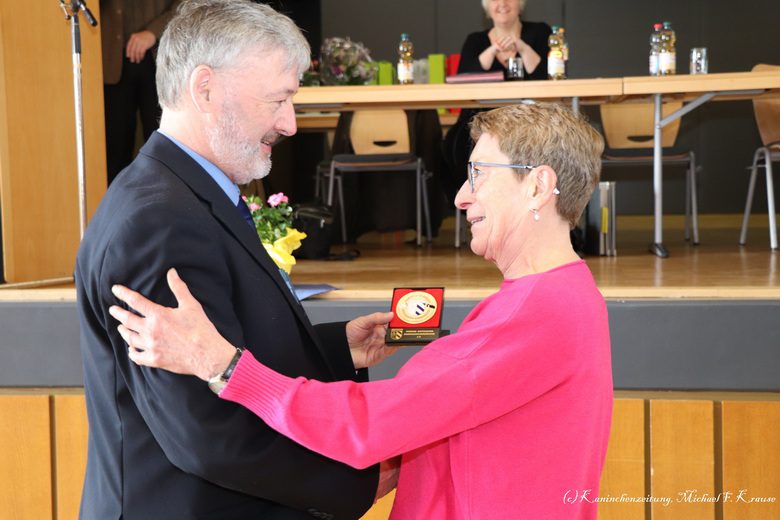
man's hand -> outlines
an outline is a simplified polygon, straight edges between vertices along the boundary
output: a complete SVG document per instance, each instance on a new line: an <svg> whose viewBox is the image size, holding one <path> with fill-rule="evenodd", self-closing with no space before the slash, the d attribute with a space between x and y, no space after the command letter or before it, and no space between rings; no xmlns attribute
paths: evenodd
<svg viewBox="0 0 780 520"><path fill-rule="evenodd" d="M385 313L375 313L357 318L347 323L346 332L348 342L355 369L366 368L377 364L396 352L396 349L385 344L385 335L388 323L393 319L393 312Z"/></svg>
<svg viewBox="0 0 780 520"><path fill-rule="evenodd" d="M380 474L378 487L374 503L385 496L397 486L401 462L401 456L397 456L397 457L380 462Z"/></svg>
<svg viewBox="0 0 780 520"><path fill-rule="evenodd" d="M133 63L140 63L143 59L147 51L153 47L157 40L155 35L150 31L144 30L132 34L129 39L127 44L126 53L127 58Z"/></svg>

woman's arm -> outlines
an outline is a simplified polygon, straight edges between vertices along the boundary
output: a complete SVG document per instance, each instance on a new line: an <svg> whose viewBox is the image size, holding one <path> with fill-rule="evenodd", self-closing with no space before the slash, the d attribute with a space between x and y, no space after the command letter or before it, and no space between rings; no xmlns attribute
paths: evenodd
<svg viewBox="0 0 780 520"><path fill-rule="evenodd" d="M478 55L478 60L482 69L486 71L490 70L499 50L496 46L491 44L490 46L486 48L483 52Z"/></svg>
<svg viewBox="0 0 780 520"><path fill-rule="evenodd" d="M460 55L461 55L458 73L482 72L491 68L497 49L491 51L492 45L485 32L470 33L465 40L461 49Z"/></svg>
<svg viewBox="0 0 780 520"><path fill-rule="evenodd" d="M483 318L482 323L471 322L457 333L434 342L410 359L395 378L362 384L349 381L329 383L285 376L265 367L246 350L220 396L249 408L275 430L316 452L356 467L361 468L467 430L506 414L560 384L572 371L575 356L569 355L570 345L563 335L551 335L546 327L538 327L535 318L519 311L525 303L525 298L518 298L499 316ZM182 367L187 361L213 349L227 355L227 345L202 331L208 328L206 317L197 315L194 298L173 287L179 302L179 308L163 308L124 288L114 293L143 314L144 318L113 308L112 315L120 320L134 360L150 366L168 368L167 363ZM189 338L179 330L184 322L197 332ZM136 347L144 348L144 352L132 354ZM218 348L208 345L212 340L222 346Z"/></svg>
<svg viewBox="0 0 780 520"><path fill-rule="evenodd" d="M539 65L542 59L536 51L531 46L527 44L520 38L516 38L514 44L523 61L523 65L525 70L528 74L532 74Z"/></svg>

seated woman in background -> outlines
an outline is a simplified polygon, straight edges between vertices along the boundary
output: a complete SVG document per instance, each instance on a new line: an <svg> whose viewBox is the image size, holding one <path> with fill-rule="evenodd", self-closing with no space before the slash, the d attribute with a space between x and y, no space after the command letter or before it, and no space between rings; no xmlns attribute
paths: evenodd
<svg viewBox="0 0 780 520"><path fill-rule="evenodd" d="M550 26L542 22L525 22L521 20L526 0L482 0L482 4L488 17L492 20L493 25L491 29L472 33L467 36L461 51L461 59L458 72L506 71L508 59L519 55L522 59L526 79L547 79L548 38L552 32Z"/></svg>
<svg viewBox="0 0 780 520"><path fill-rule="evenodd" d="M522 58L525 80L547 80L548 38L552 31L547 23L522 21L521 17L526 4L526 0L482 0L482 6L494 25L491 29L472 33L467 36L462 48L458 73L467 73L491 71L502 71L506 73L508 58L518 55ZM439 178L446 197L451 203L462 183L467 161L472 149L468 126L471 119L481 110L477 109L463 109L457 120L446 134L443 147L446 169Z"/></svg>
<svg viewBox="0 0 780 520"><path fill-rule="evenodd" d="M476 115L471 134L477 142L470 161L468 179L459 191L456 201L472 225L471 250L497 266L504 278L499 291L478 304L463 321L457 332L431 343L412 357L393 379L361 383L347 381L331 383L288 377L261 364L248 350L240 352L220 335L173 269L167 277L180 306L174 309L158 306L132 290L114 285L114 294L146 318L114 305L111 309L134 362L218 382L219 397L245 405L276 430L314 451L359 468L403 455L392 519L596 519L598 503L581 495L596 497L609 437L613 393L607 308L584 261L571 248L568 229L576 223L599 179L603 141L584 119L556 103L508 106ZM386 349L379 330L367 358L382 358L375 351Z"/></svg>

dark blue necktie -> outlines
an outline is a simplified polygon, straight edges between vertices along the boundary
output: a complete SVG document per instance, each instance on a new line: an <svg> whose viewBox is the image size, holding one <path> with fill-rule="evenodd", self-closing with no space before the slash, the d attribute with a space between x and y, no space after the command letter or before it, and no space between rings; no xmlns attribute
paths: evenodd
<svg viewBox="0 0 780 520"><path fill-rule="evenodd" d="M253 229L255 229L255 225L250 211L247 205L241 196L239 197L237 207L242 216L249 226Z"/></svg>

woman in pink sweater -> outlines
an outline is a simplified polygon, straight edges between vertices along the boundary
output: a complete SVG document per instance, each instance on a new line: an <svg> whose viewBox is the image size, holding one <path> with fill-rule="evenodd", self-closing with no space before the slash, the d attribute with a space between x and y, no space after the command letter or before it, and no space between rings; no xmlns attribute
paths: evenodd
<svg viewBox="0 0 780 520"><path fill-rule="evenodd" d="M116 295L148 319L112 306L134 362L212 380L221 397L249 408L273 428L314 451L360 468L403 455L392 519L596 519L599 480L608 442L612 403L612 386L608 323L605 304L585 263L571 249L568 230L577 222L598 180L603 143L599 135L582 119L557 104L534 104L505 107L477 115L471 126L476 143L469 166L469 178L459 192L455 203L466 212L472 231L471 250L496 264L505 279L499 291L476 306L453 335L434 341L414 356L393 379L364 383L347 381L332 383L286 377L262 365L247 351L239 351L220 336L173 269L168 279L180 305L175 309L160 307L121 285L114 288Z"/></svg>

